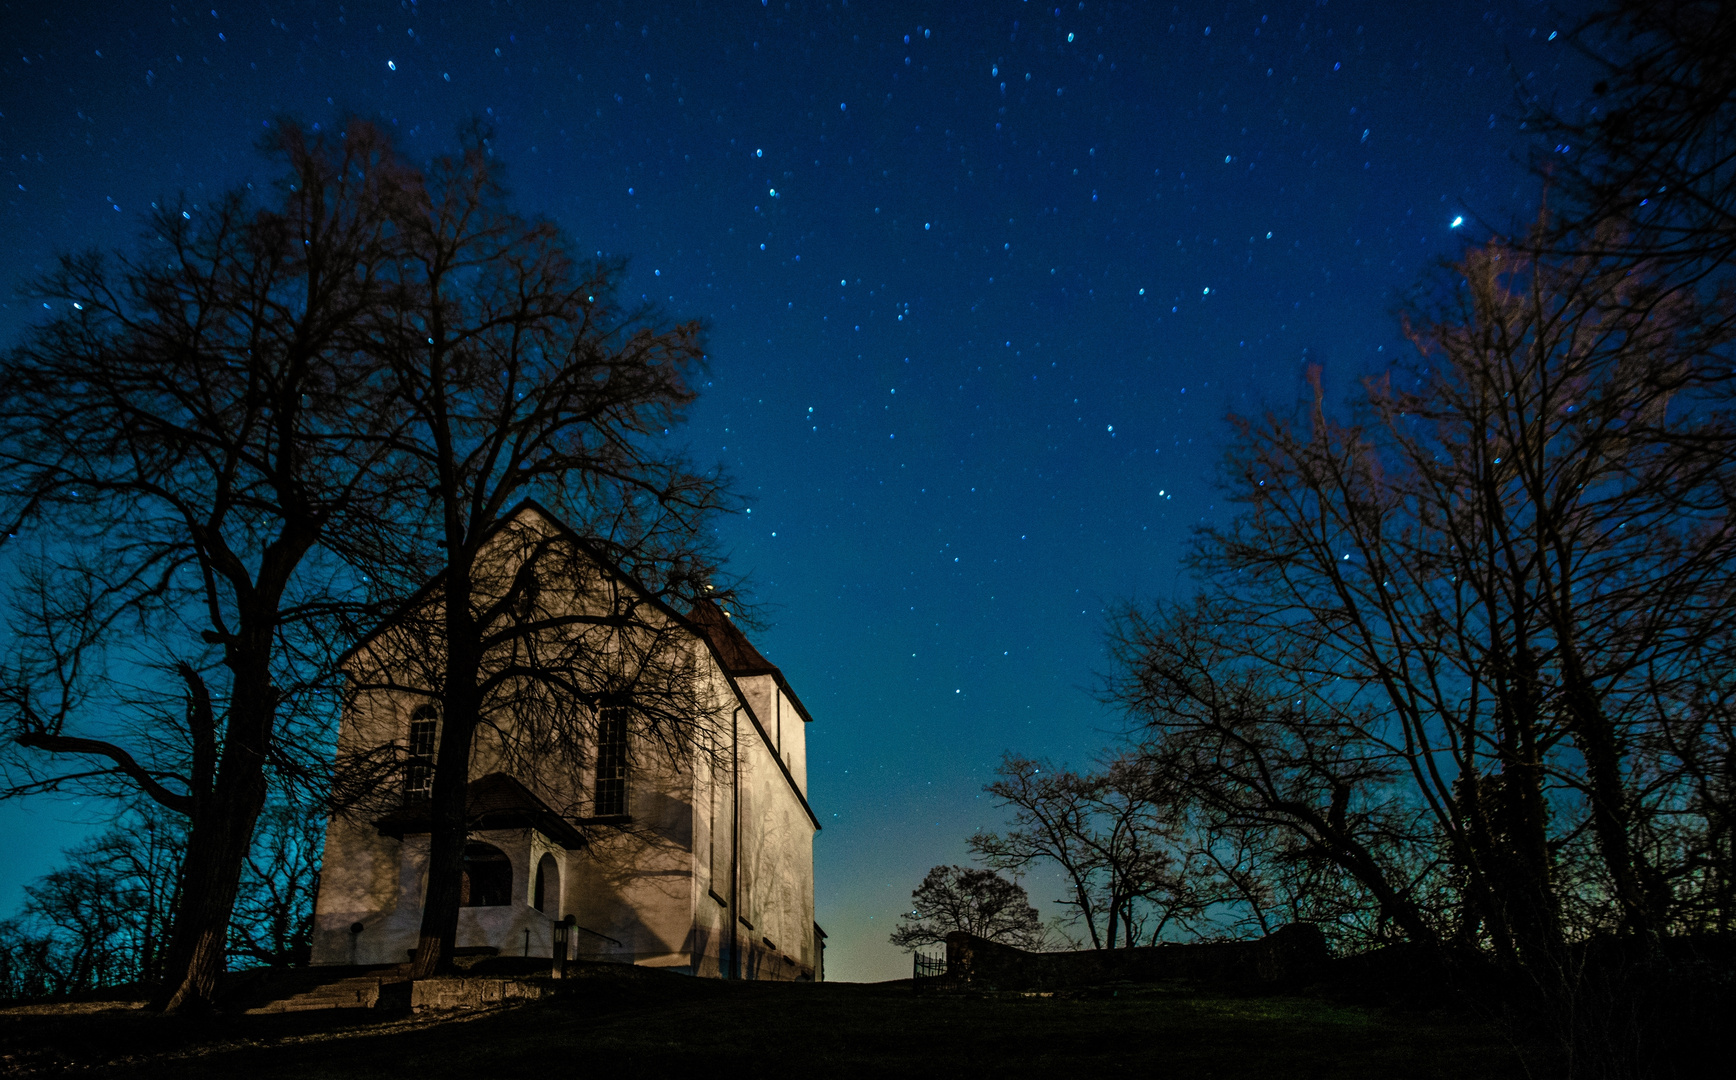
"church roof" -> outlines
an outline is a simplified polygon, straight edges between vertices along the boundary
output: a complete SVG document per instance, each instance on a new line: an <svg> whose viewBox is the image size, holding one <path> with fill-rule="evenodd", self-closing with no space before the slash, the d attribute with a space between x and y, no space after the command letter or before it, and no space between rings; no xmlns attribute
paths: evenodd
<svg viewBox="0 0 1736 1080"><path fill-rule="evenodd" d="M772 677L805 722L811 722L812 718L779 669L764 657L752 644L729 616L715 603L707 601L696 605L687 616L687 623L705 637L724 672L733 677L768 675Z"/></svg>
<svg viewBox="0 0 1736 1080"><path fill-rule="evenodd" d="M777 668L764 658L719 606L711 602L704 602L695 606L688 615L688 621L709 639L722 667L731 675L781 674Z"/></svg>

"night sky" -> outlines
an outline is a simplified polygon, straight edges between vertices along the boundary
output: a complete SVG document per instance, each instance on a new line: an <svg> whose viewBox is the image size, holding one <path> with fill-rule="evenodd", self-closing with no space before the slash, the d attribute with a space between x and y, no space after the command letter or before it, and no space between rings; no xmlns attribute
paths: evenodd
<svg viewBox="0 0 1736 1080"><path fill-rule="evenodd" d="M151 200L184 189L193 202L274 174L252 143L281 114L328 126L351 113L381 119L416 160L450 149L465 118L489 121L520 208L553 217L585 248L632 258L628 291L710 324L710 366L685 436L698 460L725 465L753 506L721 526L734 571L747 573L772 625L754 638L808 705L811 800L825 827L816 840L817 918L829 933L828 976L853 980L907 976L909 960L884 939L928 867L966 859L965 837L998 818L981 790L1004 749L1087 764L1119 726L1094 700L1106 606L1188 589L1179 560L1193 527L1224 512L1213 487L1231 412L1290 407L1309 363L1322 364L1334 396L1402 353L1395 309L1428 269L1471 236L1524 219L1536 203L1516 89L1572 103L1588 79L1547 4L935 3L248 3L0 4L0 343L44 311L18 288L63 249L130 246ZM65 801L0 806L0 914L101 809Z"/></svg>

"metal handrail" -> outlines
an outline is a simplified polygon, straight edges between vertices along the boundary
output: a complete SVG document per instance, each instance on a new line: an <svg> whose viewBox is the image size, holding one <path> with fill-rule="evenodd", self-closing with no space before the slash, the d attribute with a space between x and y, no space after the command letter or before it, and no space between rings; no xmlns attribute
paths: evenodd
<svg viewBox="0 0 1736 1080"><path fill-rule="evenodd" d="M622 942L609 936L573 923L567 924L572 928L602 939L609 942L617 947L624 947Z"/></svg>

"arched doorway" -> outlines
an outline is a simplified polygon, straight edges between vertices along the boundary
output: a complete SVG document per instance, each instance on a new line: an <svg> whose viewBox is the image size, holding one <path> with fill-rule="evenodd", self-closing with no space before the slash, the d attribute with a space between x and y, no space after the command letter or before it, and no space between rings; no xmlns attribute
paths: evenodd
<svg viewBox="0 0 1736 1080"><path fill-rule="evenodd" d="M532 906L554 919L559 917L561 891L558 865L552 854L545 853L538 862L535 873Z"/></svg>

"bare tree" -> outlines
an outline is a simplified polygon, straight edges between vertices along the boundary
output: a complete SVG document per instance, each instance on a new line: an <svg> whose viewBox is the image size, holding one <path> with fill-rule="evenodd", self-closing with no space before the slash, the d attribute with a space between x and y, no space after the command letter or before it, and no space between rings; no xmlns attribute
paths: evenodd
<svg viewBox="0 0 1736 1080"><path fill-rule="evenodd" d="M114 828L62 852L62 865L24 887L26 902L15 918L0 926L0 998L43 997L110 987L155 987L165 956L174 912L179 903L180 865L186 846L185 823L179 816L145 800L121 816ZM240 885L231 924L230 956L274 967L305 962L324 816L319 806L298 806L277 801L265 807Z"/></svg>
<svg viewBox="0 0 1736 1080"><path fill-rule="evenodd" d="M1085 839L1092 831L1091 810L1085 797L1085 783L1078 775L1037 760L1023 758L1008 753L997 770L999 778L984 789L1013 810L1012 826L1005 834L981 832L970 839L972 853L994 867L1022 870L1042 860L1054 864L1066 878L1071 895L1056 901L1074 910L1074 918L1083 923L1094 948L1104 948L1102 903L1096 879L1100 868L1097 851Z"/></svg>
<svg viewBox="0 0 1736 1080"><path fill-rule="evenodd" d="M318 889L325 820L323 803L300 803L279 799L267 804L261 816L242 876L230 932L229 955L272 967L307 964L311 939L313 908Z"/></svg>
<svg viewBox="0 0 1736 1080"><path fill-rule="evenodd" d="M1432 865L1408 854L1433 836L1419 804L1404 787L1408 764L1387 738L1379 718L1339 698L1335 685L1293 675L1308 662L1279 650L1271 637L1239 635L1236 615L1202 598L1191 603L1122 611L1111 629L1111 650L1117 666L1106 687L1106 699L1126 709L1139 726L1140 750L1172 788L1176 809L1198 814L1199 850L1218 876L1220 902L1249 904L1263 930L1273 930L1266 907L1284 905L1289 921L1319 921L1347 936L1344 921L1360 909L1375 912L1375 925L1349 934L1379 940L1386 925L1423 944L1438 940L1435 918L1423 901Z"/></svg>
<svg viewBox="0 0 1736 1080"><path fill-rule="evenodd" d="M1022 886L990 870L953 866L935 866L912 894L913 905L890 936L891 944L908 950L945 942L948 933L962 931L975 936L1029 950L1039 950L1047 944L1048 932Z"/></svg>
<svg viewBox="0 0 1736 1080"><path fill-rule="evenodd" d="M17 918L0 921L0 999L9 1001L47 996L59 992L55 978L59 967L54 956L55 941L51 936Z"/></svg>
<svg viewBox="0 0 1736 1080"><path fill-rule="evenodd" d="M1470 731L1459 806L1475 843L1529 849L1527 871L1509 862L1503 872L1509 884L1530 873L1532 895L1544 893L1542 769L1580 799L1616 904L1617 926L1643 935L1661 930L1670 916L1671 873L1653 858L1648 834L1679 802L1673 761L1632 757L1641 734L1678 722L1681 695L1697 684L1729 601L1736 540L1717 526L1729 509L1728 422L1708 395L1722 371L1704 351L1703 322L1692 296L1594 258L1539 262L1500 244L1467 256L1460 302L1441 315L1412 324L1423 365L1416 387L1378 385L1369 396L1417 517L1419 544L1371 551L1370 571L1410 572L1410 596L1427 595L1417 570L1435 576L1434 596L1452 595L1467 608L1452 622L1457 663L1491 690L1493 728ZM1502 777L1493 790L1484 787L1478 742L1493 752ZM1548 759L1556 739L1570 742L1580 761ZM1448 614L1443 609L1415 606L1405 616ZM1396 566L1386 555L1407 557L1410 567ZM1483 813L1492 800L1505 819Z"/></svg>
<svg viewBox="0 0 1736 1080"><path fill-rule="evenodd" d="M459 155L434 163L398 225L405 242L395 302L375 329L377 350L392 372L408 421L393 447L424 479L426 495L398 515L403 542L378 564L383 581L430 587L407 611L423 628L374 651L377 672L356 672L355 689L400 688L438 701L440 724L429 803L432 820L430 870L414 970L427 976L449 961L456 931L467 821L466 792L478 730L486 725L507 743L531 740L577 747L604 707L621 710L637 732L675 750L696 744L705 709L689 688L671 610L709 596L717 560L706 550L699 524L724 501L723 481L696 473L659 443L693 395L686 376L703 357L697 325L662 326L648 310L620 306L615 295L621 265L579 258L553 224L522 218L509 209L484 132L470 132ZM503 521L531 493L583 536ZM407 659L416 670L410 679L386 670Z"/></svg>
<svg viewBox="0 0 1736 1080"><path fill-rule="evenodd" d="M1318 397L1299 420L1242 421L1227 479L1244 510L1229 528L1202 532L1194 562L1207 591L1198 604L1128 616L1116 640L1121 673L1109 696L1133 708L1202 802L1233 821L1279 824L1356 881L1409 939L1434 943L1456 903L1455 940L1489 943L1505 963L1558 980L1568 939L1602 928L1646 937L1673 925L1683 895L1725 879L1707 870L1726 811L1708 804L1727 751L1706 672L1718 669L1736 540L1724 525L1732 480L1718 445L1727 437L1691 296L1595 257L1540 262L1514 246L1496 243L1467 254L1442 305L1410 319L1418 360L1366 384L1358 423L1337 420Z"/></svg>
<svg viewBox="0 0 1736 1080"><path fill-rule="evenodd" d="M384 273L396 257L391 211L405 180L388 143L373 127L359 123L321 138L280 124L265 147L287 167L277 203L261 207L241 190L210 204L165 203L150 216L143 251L136 257L68 256L36 289L58 312L0 364L0 464L10 496L9 518L38 531L46 555L19 629L22 650L5 694L15 729L12 792L129 786L189 821L187 848L160 1004L172 1010L210 1002L221 970L234 897L271 774L297 766L301 721L323 719L306 689L327 668L328 620L354 611L356 592L331 560L387 526L373 497L392 485L386 384L360 336L384 298ZM143 625L151 629L154 657L134 653L133 678L95 661L104 644ZM86 705L131 699L123 723ZM137 673L166 666L179 691Z"/></svg>
<svg viewBox="0 0 1736 1080"><path fill-rule="evenodd" d="M980 832L969 839L972 852L992 868L1022 871L1042 861L1060 868L1070 887L1070 895L1060 900L1083 926L1094 948L1133 947L1148 923L1153 943L1172 921L1198 915L1211 905L1182 866L1190 857L1181 851L1171 817L1172 802L1145 757L1130 753L1111 759L1100 773L1084 774L1008 754L997 770L999 778L984 789L1012 812L1011 827L1004 833Z"/></svg>
<svg viewBox="0 0 1736 1080"><path fill-rule="evenodd" d="M185 837L173 816L151 807L125 815L116 828L63 851L63 864L24 887L25 903L18 917L0 926L0 996L16 998L66 994L104 987L149 983L161 961Z"/></svg>
<svg viewBox="0 0 1736 1080"><path fill-rule="evenodd" d="M1529 125L1544 135L1533 165L1560 197L1554 200L1563 212L1546 239L1546 247L1666 268L1671 279L1689 285L1727 269L1736 253L1736 8L1719 0L1613 0L1585 18L1570 37L1600 70L1590 100L1576 112L1541 103L1529 109Z"/></svg>

